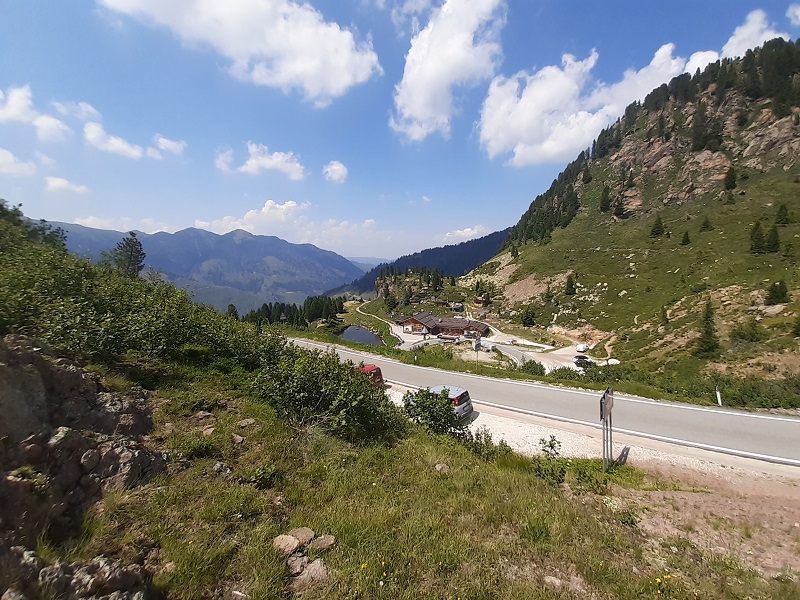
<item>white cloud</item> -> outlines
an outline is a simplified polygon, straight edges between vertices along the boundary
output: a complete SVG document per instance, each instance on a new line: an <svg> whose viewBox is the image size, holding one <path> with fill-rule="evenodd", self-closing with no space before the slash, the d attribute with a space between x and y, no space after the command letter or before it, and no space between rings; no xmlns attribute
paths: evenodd
<svg viewBox="0 0 800 600"><path fill-rule="evenodd" d="M450 121L455 111L453 93L458 86L471 87L492 77L502 54L499 38L499 31L505 20L505 5L503 0L447 0L440 8L434 11L427 26L413 38L406 60L403 78L395 87L394 101L395 112L390 119L390 127L417 142L437 131L447 138L450 132Z"/></svg>
<svg viewBox="0 0 800 600"><path fill-rule="evenodd" d="M288 176L290 180L296 181L304 179L305 175L304 168L292 152L277 152L269 153L267 146L250 142L247 143L249 158L237 171L254 175L258 174L265 170L276 170L281 172Z"/></svg>
<svg viewBox="0 0 800 600"><path fill-rule="evenodd" d="M7 90L5 95L0 90L0 122L16 122L32 124L36 129L38 139L42 141L55 142L62 141L66 134L70 133L71 129L61 121L51 116L39 113L33 106L31 86L26 85L21 87L12 87Z"/></svg>
<svg viewBox="0 0 800 600"><path fill-rule="evenodd" d="M432 6L432 0L405 0L404 2L396 4L392 9L391 14L392 21L398 30L402 30L407 22L411 22L412 31L415 36L419 30L419 25L418 20L420 15L423 15L431 10Z"/></svg>
<svg viewBox="0 0 800 600"><path fill-rule="evenodd" d="M215 157L215 167L224 173L228 173L231 172L231 167L233 160L233 149L225 149L227 150L218 151Z"/></svg>
<svg viewBox="0 0 800 600"><path fill-rule="evenodd" d="M169 139L158 133L153 139L154 142L159 150L173 154L177 156L181 156L188 145L185 141L177 141Z"/></svg>
<svg viewBox="0 0 800 600"><path fill-rule="evenodd" d="M510 165L523 166L552 162L559 163L573 159L581 150L587 148L600 131L620 117L629 103L643 99L651 90L683 72L693 72L720 58L737 56L769 39L789 36L770 29L764 11L756 10L748 14L744 24L737 27L721 51L702 51L694 53L688 60L674 55L674 44L665 44L656 51L650 64L638 71L627 70L620 81L610 84L599 82L593 85L591 74L600 56L594 51L584 61L565 54L561 66L548 66L531 73L522 71L510 77L498 76L492 82L483 106L478 126L481 143L491 158L511 152Z"/></svg>
<svg viewBox="0 0 800 600"><path fill-rule="evenodd" d="M800 4L791 4L787 10L786 16L790 21L793 26L800 27Z"/></svg>
<svg viewBox="0 0 800 600"><path fill-rule="evenodd" d="M73 184L64 178L48 176L46 179L46 191L51 192L67 192L80 194L84 194L89 191L88 187L84 185Z"/></svg>
<svg viewBox="0 0 800 600"><path fill-rule="evenodd" d="M698 68L702 72L708 64L713 63L720 59L720 54L715 51L699 51L692 54L686 64L685 72L694 75Z"/></svg>
<svg viewBox="0 0 800 600"><path fill-rule="evenodd" d="M326 180L336 183L343 183L347 180L348 170L344 164L338 161L334 160L326 165L323 169L323 172Z"/></svg>
<svg viewBox="0 0 800 600"><path fill-rule="evenodd" d="M16 177L24 177L33 176L36 171L36 165L31 162L25 162L21 161L8 150L0 148L0 175Z"/></svg>
<svg viewBox="0 0 800 600"><path fill-rule="evenodd" d="M174 232L177 228L151 218L135 219L127 217L116 218L112 217L111 218L92 216L76 218L75 223L93 228L127 232L135 230L147 233L153 233L163 231Z"/></svg>
<svg viewBox="0 0 800 600"><path fill-rule="evenodd" d="M428 197L424 195L423 194L422 199L423 203L431 203L431 199Z"/></svg>
<svg viewBox="0 0 800 600"><path fill-rule="evenodd" d="M145 151L145 155L150 158L156 160L160 160L163 158L161 152L155 148L151 147L147 147Z"/></svg>
<svg viewBox="0 0 800 600"><path fill-rule="evenodd" d="M35 154L36 158L41 165L46 166L51 166L55 164L55 160L50 157L42 152L37 151Z"/></svg>
<svg viewBox="0 0 800 600"><path fill-rule="evenodd" d="M748 49L761 45L764 42L779 37L789 40L789 35L771 29L767 21L767 14L762 10L754 10L747 15L745 23L736 28L733 34L722 49L722 56L731 58L743 56Z"/></svg>
<svg viewBox="0 0 800 600"><path fill-rule="evenodd" d="M83 121L102 121L102 116L92 105L85 102L57 102L55 101L50 104L61 114L67 116L74 117Z"/></svg>
<svg viewBox="0 0 800 600"><path fill-rule="evenodd" d="M145 150L140 146L131 144L120 137L108 135L102 124L95 122L87 122L84 127L84 138L86 142L92 146L105 152L111 153L137 160L143 156Z"/></svg>
<svg viewBox="0 0 800 600"><path fill-rule="evenodd" d="M261 208L248 211L242 218L226 216L221 219L210 221L195 220L195 226L221 234L240 229L256 234L278 235L282 230L281 225L291 225L290 230L305 221L304 212L310 207L309 203L298 204L294 201L286 201L281 205L269 199Z"/></svg>
<svg viewBox="0 0 800 600"><path fill-rule="evenodd" d="M567 157L572 158L576 148L584 148L608 120L599 109L594 114L587 108L588 100L581 96L598 58L594 50L586 59L579 61L570 55L563 55L561 67L547 66L532 74L521 72L510 78L498 76L492 82L482 108L479 129L481 143L491 158L513 151L512 163L518 166L548 162L561 162Z"/></svg>
<svg viewBox="0 0 800 600"><path fill-rule="evenodd" d="M464 229L451 231L444 234L443 239L444 243L450 245L455 244L485 236L492 232L486 227L480 224L473 227L469 227Z"/></svg>
<svg viewBox="0 0 800 600"><path fill-rule="evenodd" d="M217 2L205 0L187 0L178 4L161 0L99 0L105 7L143 21L167 27L189 47L209 46L232 62L228 72L243 81L287 91L300 90L306 99L321 107L344 94L352 87L383 73L373 48L371 40L357 41L351 31L324 20L323 15L309 4L286 0L239 0L235 2Z"/></svg>
<svg viewBox="0 0 800 600"><path fill-rule="evenodd" d="M332 250L346 256L352 256L363 252L364 247L380 247L385 252L398 255L402 251L414 246L425 247L429 240L412 240L413 234L388 231L379 229L374 219L367 218L362 221L354 221L330 219L321 221L313 221L308 217L311 212L311 204L288 201L281 204L269 199L262 207L249 211L243 216L227 216L211 221L196 220L194 226L222 234L239 229L244 230L256 235L273 235L293 243L308 243L324 249Z"/></svg>

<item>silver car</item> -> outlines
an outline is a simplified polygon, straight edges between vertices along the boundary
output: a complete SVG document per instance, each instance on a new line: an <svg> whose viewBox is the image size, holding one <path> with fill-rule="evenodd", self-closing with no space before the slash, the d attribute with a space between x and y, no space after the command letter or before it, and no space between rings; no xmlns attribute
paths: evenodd
<svg viewBox="0 0 800 600"><path fill-rule="evenodd" d="M454 412L462 419L467 417L474 411L469 392L465 389L457 386L445 385L439 385L429 389L431 393L438 396L444 389L448 390L448 394L453 403Z"/></svg>

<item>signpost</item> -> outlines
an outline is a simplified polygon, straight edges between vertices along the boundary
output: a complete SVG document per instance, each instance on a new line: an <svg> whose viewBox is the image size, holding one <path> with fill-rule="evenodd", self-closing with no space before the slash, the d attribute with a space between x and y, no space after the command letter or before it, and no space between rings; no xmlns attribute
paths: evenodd
<svg viewBox="0 0 800 600"><path fill-rule="evenodd" d="M476 371L478 367L478 352L479 352L481 348L481 344L480 337L479 337L475 340L474 345L474 349L476 353Z"/></svg>
<svg viewBox="0 0 800 600"><path fill-rule="evenodd" d="M602 425L603 449L603 471L606 472L613 461L612 421L613 397L613 390L608 387L601 397L600 402L600 418Z"/></svg>

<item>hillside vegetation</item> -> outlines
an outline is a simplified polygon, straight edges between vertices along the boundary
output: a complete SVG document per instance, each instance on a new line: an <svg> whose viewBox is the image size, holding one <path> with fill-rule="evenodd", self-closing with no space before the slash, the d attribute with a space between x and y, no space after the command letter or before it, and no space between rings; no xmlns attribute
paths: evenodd
<svg viewBox="0 0 800 600"><path fill-rule="evenodd" d="M123 392L139 384L156 391L149 399L155 429L139 439L167 458L168 470L141 487L104 489L99 503L87 507L78 531L54 538L49 528L20 539L13 522L27 511L7 515L0 532L0 588L31 597L46 596L57 582L35 577L43 563L62 570L67 563L95 586L104 572L89 576L85 564L131 564L148 582L149 598L284 598L297 586L280 551L273 549L273 538L303 525L336 538L332 549L305 549L308 559L321 561L328 576L303 593L305 598L518 598L641 597L800 598L800 589L791 577L764 578L729 556L706 552L678 534L663 538L650 537L636 527L642 507L610 498L614 485L643 489L671 489L674 485L625 466L603 475L598 460L567 460L558 456L558 441L543 442L541 457L519 457L484 433L472 435L457 425L445 431L416 407L413 423L362 375L334 355L297 349L271 328L259 334L254 326L190 302L185 293L158 279L129 278L110 268L99 268L65 253L59 233L23 220L19 210L2 203L0 213L0 333L16 332L43 339L57 352L82 360L102 390ZM29 483L29 508L45 507L59 471L39 471L27 462L16 431L7 431L0 452L4 485ZM18 571L10 545L36 550ZM426 400L433 414L443 414L434 397ZM57 521L54 509L42 513ZM86 440L98 436L83 430Z"/></svg>
<svg viewBox="0 0 800 600"><path fill-rule="evenodd" d="M554 323L566 336L596 344L595 357L612 356L666 382L677 373L716 378L728 375L781 382L787 397L800 395L797 337L800 333L800 105L800 45L776 39L736 60L724 59L693 75L681 75L632 105L538 197L512 229L501 253L458 283L468 289L481 279L499 288L493 303L496 313L508 323L535 320L533 331ZM710 306L711 317L703 326L703 313Z"/></svg>

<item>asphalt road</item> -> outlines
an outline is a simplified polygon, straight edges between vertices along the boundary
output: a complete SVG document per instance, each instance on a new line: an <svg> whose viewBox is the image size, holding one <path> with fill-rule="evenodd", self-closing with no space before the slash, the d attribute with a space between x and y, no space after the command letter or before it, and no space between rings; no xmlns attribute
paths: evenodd
<svg viewBox="0 0 800 600"><path fill-rule="evenodd" d="M646 399L615 394L612 416L613 431L688 446L787 465L800 466L800 418L761 414L714 407L706 407ZM500 407L522 413L600 428L599 404L602 393L484 377L405 364L372 355L336 348L341 357L356 362L366 362L380 366L386 381L414 387L430 387L442 384L450 384L468 389L477 409L482 404ZM326 345L293 339L298 345L326 349Z"/></svg>

